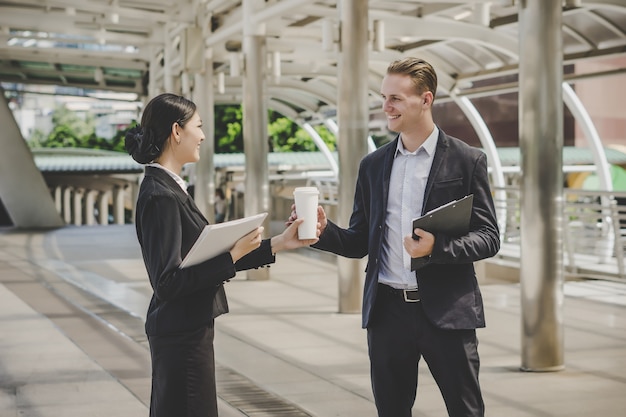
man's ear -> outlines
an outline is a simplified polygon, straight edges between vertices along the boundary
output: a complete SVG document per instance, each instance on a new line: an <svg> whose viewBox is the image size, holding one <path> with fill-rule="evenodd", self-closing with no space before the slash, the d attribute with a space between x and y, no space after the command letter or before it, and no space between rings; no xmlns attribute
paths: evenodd
<svg viewBox="0 0 626 417"><path fill-rule="evenodd" d="M424 93L424 99L423 104L426 105L432 105L433 100L433 96L432 92L428 91Z"/></svg>

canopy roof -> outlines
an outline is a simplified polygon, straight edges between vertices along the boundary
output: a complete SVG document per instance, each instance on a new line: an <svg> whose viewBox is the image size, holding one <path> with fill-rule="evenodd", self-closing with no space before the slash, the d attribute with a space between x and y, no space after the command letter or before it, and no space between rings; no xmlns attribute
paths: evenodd
<svg viewBox="0 0 626 417"><path fill-rule="evenodd" d="M181 74L200 69L204 61L198 57L211 57L217 82L225 81L215 96L216 103L241 102L241 46L247 25L252 24L267 40L269 107L293 118L309 118L335 111L336 103L340 0L250 0L258 8L252 20L244 23L243 1L236 0L0 0L0 81L5 83L44 84L136 93L139 97L149 94L148 82L163 86L165 73L171 74L180 82L185 82ZM451 91L460 96L478 96L515 90L518 64L518 0L434 1L370 0L368 13L370 25L370 51L367 63L370 75L371 108L380 108L378 94L381 78L389 61L404 55L419 55L434 64L439 74L440 101ZM626 53L626 0L582 1L564 1L563 22L563 51L565 65L622 56ZM624 73L623 65L607 64L601 72L587 73L573 65L567 72L565 80ZM193 76L186 79L193 84Z"/></svg>

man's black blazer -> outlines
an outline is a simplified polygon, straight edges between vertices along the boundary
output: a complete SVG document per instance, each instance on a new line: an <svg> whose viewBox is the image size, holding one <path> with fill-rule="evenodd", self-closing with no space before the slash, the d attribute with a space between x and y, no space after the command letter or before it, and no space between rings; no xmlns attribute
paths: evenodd
<svg viewBox="0 0 626 417"><path fill-rule="evenodd" d="M148 335L160 335L191 331L209 323L218 315L228 312L228 306L223 286L223 282L235 276L236 271L253 268L275 262L275 257L271 254L270 240L264 240L259 248L242 258L234 265L229 251L197 265L182 269L178 267L208 222L189 195L185 193L172 177L162 169L148 166L141 184L136 207L136 230L147 272L154 292L149 305L145 327Z"/></svg>
<svg viewBox="0 0 626 417"><path fill-rule="evenodd" d="M472 329L485 326L482 298L472 262L493 256L498 252L500 245L499 232L488 177L486 156L483 152L447 135L440 129L436 151L425 191L422 213L474 193L470 231L467 235L455 238L440 234L435 235L435 243L430 261L416 272L421 301L424 311L433 324L442 329ZM363 298L362 325L366 328L371 320L377 294L379 265L379 260L384 233L388 196L390 175L398 140L397 136L395 140L363 158L360 165L355 194L353 212L347 229L341 228L330 221L314 247L352 258L368 257Z"/></svg>

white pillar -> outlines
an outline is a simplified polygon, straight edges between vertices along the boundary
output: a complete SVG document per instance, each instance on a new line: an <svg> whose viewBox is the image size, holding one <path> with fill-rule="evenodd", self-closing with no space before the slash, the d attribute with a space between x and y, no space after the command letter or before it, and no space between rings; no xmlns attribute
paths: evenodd
<svg viewBox="0 0 626 417"><path fill-rule="evenodd" d="M104 225L108 225L109 221L109 204L112 192L108 190L100 193L98 197L98 218L99 224Z"/></svg>
<svg viewBox="0 0 626 417"><path fill-rule="evenodd" d="M520 206L521 212L520 276L522 321L522 369L530 371L556 371L564 368L563 299L563 174L562 170L563 122L562 80L563 75L562 38L562 1L528 0L520 3L519 24L520 61L519 66L519 121L522 177Z"/></svg>
<svg viewBox="0 0 626 417"><path fill-rule="evenodd" d="M73 225L82 225L83 198L84 194L84 188L74 190L73 199Z"/></svg>
<svg viewBox="0 0 626 417"><path fill-rule="evenodd" d="M247 216L270 210L269 172L267 158L268 153L267 130L267 104L265 98L266 80L265 25L254 21L254 16L264 5L263 0L243 0L243 24L244 32L243 47L244 57L243 92L243 127L245 162L246 169L244 199L244 212ZM250 270L246 273L248 279L261 280L269 279L269 269L264 268ZM269 217L264 224L267 236L269 229Z"/></svg>
<svg viewBox="0 0 626 417"><path fill-rule="evenodd" d="M84 210L84 216L85 218L84 223L87 225L95 225L95 217L94 213L95 201L98 191L96 190L88 190L85 195Z"/></svg>
<svg viewBox="0 0 626 417"><path fill-rule="evenodd" d="M360 161L368 152L369 119L368 96L368 66L362 64L368 62L368 0L347 0L342 2L340 14L341 22L341 46L338 85L338 117L339 135L338 139L339 175L338 224L347 228L352 212L354 194ZM353 313L360 312L362 299L364 261L339 257L337 261L339 273L339 313Z"/></svg>
<svg viewBox="0 0 626 417"><path fill-rule="evenodd" d="M214 210L215 194L215 180L214 157L215 151L214 140L215 130L214 109L213 64L211 59L207 59L205 63L205 70L204 74L195 74L194 101L198 107L198 110L203 122L203 129L205 136L205 140L200 148L200 160L196 164L194 184L195 188L194 200L199 209L212 224L215 220Z"/></svg>
<svg viewBox="0 0 626 417"><path fill-rule="evenodd" d="M120 186L115 186L114 189L113 203L114 207L114 224L125 224L124 215L124 206L125 200L124 202L125 196L124 187Z"/></svg>
<svg viewBox="0 0 626 417"><path fill-rule="evenodd" d="M63 205L62 209L63 219L66 224L70 224L72 220L72 216L71 211L72 203L71 199L72 195L72 187L67 186L63 191Z"/></svg>
<svg viewBox="0 0 626 417"><path fill-rule="evenodd" d="M55 207L58 213L61 214L62 212L63 201L62 192L62 187L57 185L54 190L54 197Z"/></svg>

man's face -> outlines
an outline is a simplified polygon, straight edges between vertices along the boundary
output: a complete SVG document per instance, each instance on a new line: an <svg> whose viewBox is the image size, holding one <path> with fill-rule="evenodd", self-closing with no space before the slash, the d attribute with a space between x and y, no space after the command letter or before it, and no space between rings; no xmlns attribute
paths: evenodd
<svg viewBox="0 0 626 417"><path fill-rule="evenodd" d="M408 133L418 126L422 121L426 110L430 107L425 104L424 94L429 94L429 91L419 96L411 79L408 75L396 74L388 74L383 78L381 90L381 96L383 100L383 110L386 114L387 118L388 127L391 131Z"/></svg>

